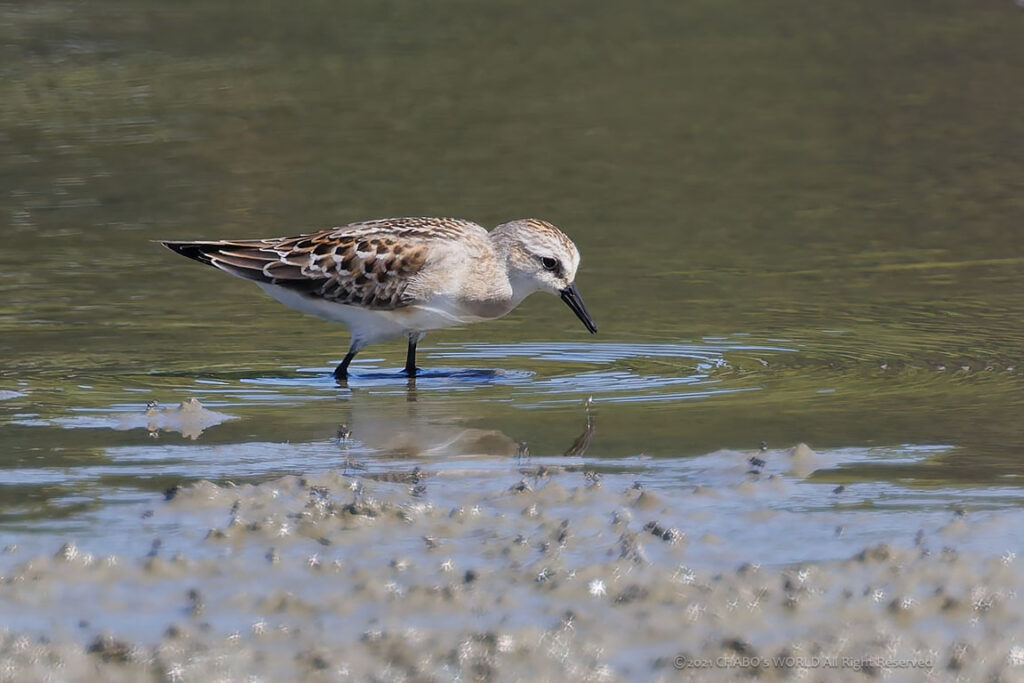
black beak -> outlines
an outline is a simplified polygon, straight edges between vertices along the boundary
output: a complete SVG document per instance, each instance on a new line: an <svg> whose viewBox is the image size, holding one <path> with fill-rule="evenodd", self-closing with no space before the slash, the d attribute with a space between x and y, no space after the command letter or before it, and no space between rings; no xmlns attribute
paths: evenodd
<svg viewBox="0 0 1024 683"><path fill-rule="evenodd" d="M597 333L597 327L593 319L586 308L574 282L560 292L561 299L566 303L583 323L590 333Z"/></svg>

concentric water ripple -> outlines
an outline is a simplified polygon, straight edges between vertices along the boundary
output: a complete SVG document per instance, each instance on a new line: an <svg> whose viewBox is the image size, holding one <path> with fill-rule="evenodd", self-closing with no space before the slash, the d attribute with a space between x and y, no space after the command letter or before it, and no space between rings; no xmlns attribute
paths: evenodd
<svg viewBox="0 0 1024 683"><path fill-rule="evenodd" d="M507 387L521 406L538 406L574 400L580 396L591 396L596 400L622 402L684 400L734 392L757 390L757 386L723 384L723 378L715 375L730 369L727 353L775 354L795 352L792 347L754 345L721 339L695 344L545 343L441 345L424 349L421 360L426 367L412 382L396 369L381 367L379 358L360 359L353 365L349 380L341 391L378 390L392 388L432 391L464 391L492 387ZM331 373L331 367L297 369L295 375L244 379L240 383L253 388L252 400L266 400L274 396L274 389L291 396L296 389L336 393L340 390ZM476 368L445 365L450 360L480 362ZM236 389L226 388L218 391L231 394Z"/></svg>

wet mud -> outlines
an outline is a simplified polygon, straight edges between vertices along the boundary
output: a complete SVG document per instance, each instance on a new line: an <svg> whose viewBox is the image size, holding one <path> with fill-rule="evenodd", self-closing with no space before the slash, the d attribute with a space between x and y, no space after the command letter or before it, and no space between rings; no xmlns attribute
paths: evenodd
<svg viewBox="0 0 1024 683"><path fill-rule="evenodd" d="M684 499L767 496L822 458L802 445L789 451L733 455L717 459L739 473L734 482L677 491L651 490L625 474L595 472L578 460L517 458L517 466L498 473L473 465L461 470L420 467L379 476L333 472L240 485L202 481L173 488L142 511L126 506L140 521L137 553L102 557L70 540L49 554L26 557L17 546L4 549L0 584L0 680L369 680L728 680L750 676L772 680L921 680L925 677L1012 681L1024 674L1022 572L1012 552L985 558L960 544L979 528L972 514L956 514L904 544L885 538L851 549L845 559L761 564L759 547L751 547L745 562L711 562L707 551L730 541L699 529ZM759 461L785 461L790 473L753 477ZM779 538L779 543L799 544L799 538Z"/></svg>

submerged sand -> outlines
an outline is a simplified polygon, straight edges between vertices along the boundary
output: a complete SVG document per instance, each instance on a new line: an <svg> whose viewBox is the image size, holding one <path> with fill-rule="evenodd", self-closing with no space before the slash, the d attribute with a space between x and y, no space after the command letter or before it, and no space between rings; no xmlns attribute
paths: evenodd
<svg viewBox="0 0 1024 683"><path fill-rule="evenodd" d="M678 495L721 497L786 486L785 477L739 478L734 486L669 494L633 484L629 475L592 472L579 462L561 466L525 460L513 471L433 472L415 467L377 475L361 473L289 476L255 485L199 483L178 487L137 516L147 539L135 555L99 556L69 541L50 555L27 559L18 548L8 548L0 588L0 680L618 680L732 680L738 677L812 680L921 679L1020 680L1024 675L1022 573L1012 552L986 557L959 549L956 539L972 536L973 516L951 513L941 532L904 545L876 542L850 551L848 559L759 566L755 547L747 562L701 567L702 549L724 541L688 527ZM792 461L814 455L799 450L788 453Z"/></svg>

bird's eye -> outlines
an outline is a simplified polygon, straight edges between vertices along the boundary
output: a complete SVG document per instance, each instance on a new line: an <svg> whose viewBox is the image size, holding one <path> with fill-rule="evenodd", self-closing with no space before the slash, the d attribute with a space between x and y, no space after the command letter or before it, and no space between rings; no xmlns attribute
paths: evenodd
<svg viewBox="0 0 1024 683"><path fill-rule="evenodd" d="M543 266L546 270L553 271L557 269L559 264L557 259L549 257L542 257L541 260Z"/></svg>

